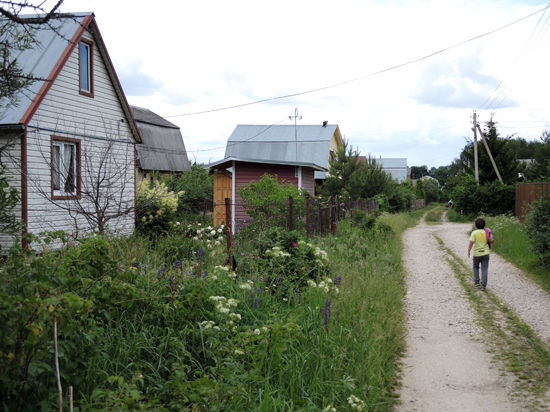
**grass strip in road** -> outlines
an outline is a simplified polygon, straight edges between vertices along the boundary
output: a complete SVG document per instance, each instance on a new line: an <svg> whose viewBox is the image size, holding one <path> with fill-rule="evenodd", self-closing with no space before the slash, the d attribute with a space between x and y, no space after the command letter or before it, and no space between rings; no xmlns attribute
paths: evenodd
<svg viewBox="0 0 550 412"><path fill-rule="evenodd" d="M445 206L439 204L427 212L424 218L424 219L427 224L434 225L441 224L442 222L442 216L445 211Z"/></svg>
<svg viewBox="0 0 550 412"><path fill-rule="evenodd" d="M447 254L447 260L465 291L476 313L479 324L487 332L484 341L489 343L492 347L493 356L503 364L507 371L515 376L515 391L514 396L520 396L527 402L527 406L537 411L549 399L544 399L550 384L550 347L524 322L504 303L494 294L489 291L484 292L473 288L471 269L457 255L447 248L441 238L435 236L441 247Z"/></svg>

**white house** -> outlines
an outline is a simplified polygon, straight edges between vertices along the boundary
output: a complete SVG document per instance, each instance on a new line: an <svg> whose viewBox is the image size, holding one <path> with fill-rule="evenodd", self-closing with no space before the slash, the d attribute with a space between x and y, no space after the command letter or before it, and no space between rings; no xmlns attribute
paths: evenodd
<svg viewBox="0 0 550 412"><path fill-rule="evenodd" d="M1 161L13 186L19 190L22 199L16 211L24 224L26 232L37 234L43 231L62 230L75 236L94 230L124 234L132 233L134 227L135 177L135 143L141 142L141 137L98 28L93 13L83 13L51 20L50 24L33 29L36 42L32 48L19 53L16 60L24 73L30 72L39 80L17 94L17 106L0 100L0 139ZM14 243L13 237L0 233L0 244L4 249Z"/></svg>

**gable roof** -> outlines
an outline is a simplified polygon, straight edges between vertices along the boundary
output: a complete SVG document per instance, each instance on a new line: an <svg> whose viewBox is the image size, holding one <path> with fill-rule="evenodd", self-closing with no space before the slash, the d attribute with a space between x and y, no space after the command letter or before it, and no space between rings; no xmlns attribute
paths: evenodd
<svg viewBox="0 0 550 412"><path fill-rule="evenodd" d="M141 133L143 144L136 145L138 157L139 165L142 170L175 171L180 172L189 171L190 167L185 147L179 127L151 111L145 108L135 106L131 106L132 111L137 125Z"/></svg>
<svg viewBox="0 0 550 412"><path fill-rule="evenodd" d="M96 23L94 13L77 13L69 15L65 15L50 20L48 25L41 25L33 28L32 31L35 41L30 48L19 52L14 56L23 73L32 73L34 77L43 80L36 80L27 88L18 91L15 96L17 104L6 105L7 99L0 100L0 124L22 124L27 125L64 66L72 52L86 31L92 35L103 60L110 79L134 138L137 142L141 142L141 136L132 116L130 109L111 60ZM38 15L21 15L20 18L34 18Z"/></svg>
<svg viewBox="0 0 550 412"><path fill-rule="evenodd" d="M342 141L338 125L333 124L324 126L320 125L265 125L237 125L228 140L225 153L225 158L233 158L245 161L302 165L313 165L320 170L327 170L330 153L330 143L334 136L339 145Z"/></svg>

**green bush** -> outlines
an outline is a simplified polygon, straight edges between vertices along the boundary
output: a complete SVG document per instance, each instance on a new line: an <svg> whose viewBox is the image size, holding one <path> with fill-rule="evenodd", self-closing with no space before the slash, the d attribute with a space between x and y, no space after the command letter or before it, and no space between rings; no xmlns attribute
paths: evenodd
<svg viewBox="0 0 550 412"><path fill-rule="evenodd" d="M166 184L162 181L156 179L151 181L144 180L137 186L136 211L136 230L141 234L151 237L155 237L167 233L175 221L179 197L184 193L170 191Z"/></svg>
<svg viewBox="0 0 550 412"><path fill-rule="evenodd" d="M244 186L239 189L239 194L243 200L243 205L247 214L251 217L253 225L259 228L276 227L283 228L288 227L289 205L289 197L293 198L293 220L296 226L303 226L303 218L305 215L305 193L301 190L291 183L279 182L276 176L265 174L258 181L254 181Z"/></svg>
<svg viewBox="0 0 550 412"><path fill-rule="evenodd" d="M478 185L472 176L466 175L459 178L451 193L451 197L454 203L454 208L463 215L476 215L480 214L493 215L498 215L513 212L515 199L515 186L502 184L497 181L482 185Z"/></svg>
<svg viewBox="0 0 550 412"><path fill-rule="evenodd" d="M542 197L535 202L531 211L528 217L528 233L531 239L534 251L539 255L542 264L545 268L550 269L550 194Z"/></svg>
<svg viewBox="0 0 550 412"><path fill-rule="evenodd" d="M306 285L309 280L316 280L329 275L328 259L326 253L311 243L305 241L297 231L288 231L283 229L273 228L263 233L257 242L258 254L258 271L263 274L263 281L266 287L274 292L287 292Z"/></svg>

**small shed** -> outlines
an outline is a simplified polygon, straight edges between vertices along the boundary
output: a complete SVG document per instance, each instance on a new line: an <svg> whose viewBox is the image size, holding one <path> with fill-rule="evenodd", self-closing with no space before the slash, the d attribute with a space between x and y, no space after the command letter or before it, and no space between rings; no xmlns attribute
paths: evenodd
<svg viewBox="0 0 550 412"><path fill-rule="evenodd" d="M314 195L316 172L327 172L329 159L343 143L338 125L317 125L237 125L228 140L224 159L207 165L214 174L214 224L225 223L225 213L224 198L231 198L233 206L231 219L233 230L239 230L248 218L242 206L242 201L238 195L238 188L251 182L259 180L264 174L276 175L280 181L290 182Z"/></svg>
<svg viewBox="0 0 550 412"><path fill-rule="evenodd" d="M158 172L162 175L173 173L182 173L190 170L190 166L180 128L157 114L148 109L135 106L131 106L134 118L142 136L143 144L136 145L138 170L137 177L138 182L146 178L153 172Z"/></svg>

